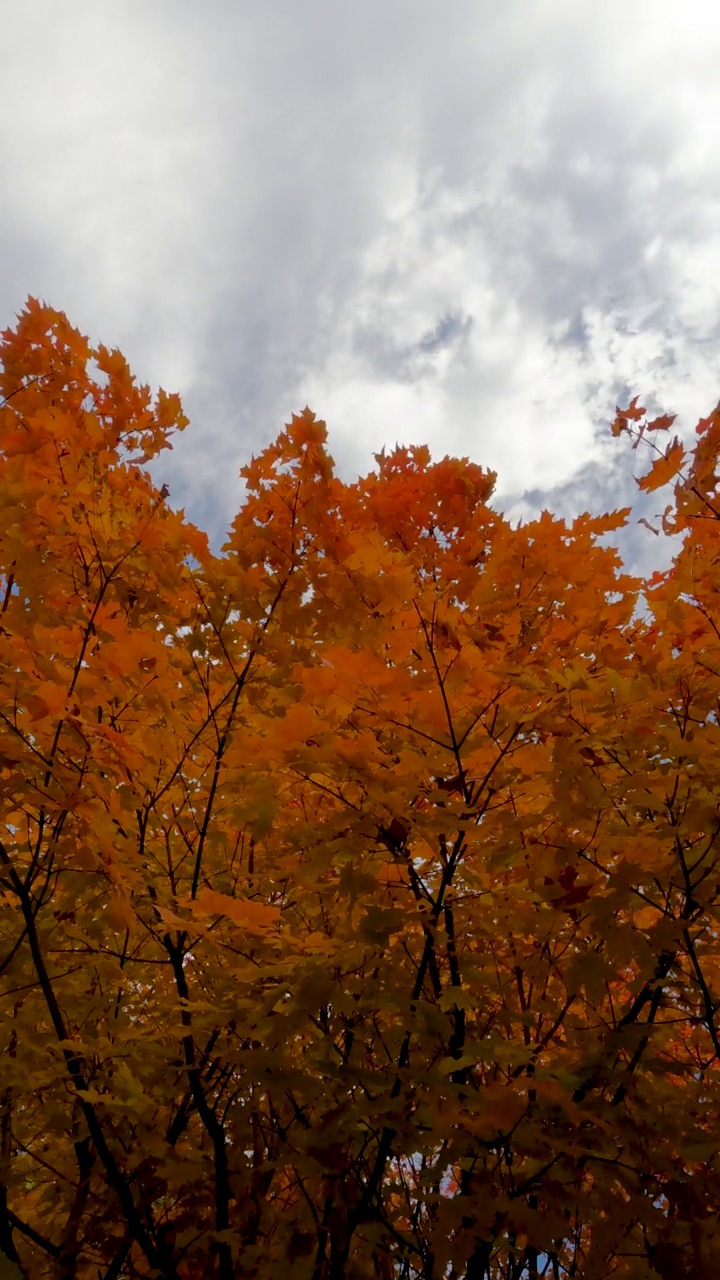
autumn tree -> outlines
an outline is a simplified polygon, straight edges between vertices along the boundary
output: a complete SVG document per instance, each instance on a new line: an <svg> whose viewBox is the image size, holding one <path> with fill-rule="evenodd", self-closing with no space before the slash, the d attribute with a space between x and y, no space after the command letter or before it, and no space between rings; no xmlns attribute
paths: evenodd
<svg viewBox="0 0 720 1280"><path fill-rule="evenodd" d="M596 1280L680 1280L715 1275L720 1267L719 1071L720 593L719 412L700 422L695 450L655 445L673 420L648 420L635 400L612 427L656 459L640 486L673 485L658 536L681 534L672 568L643 581L628 575L605 537L628 521L631 510L566 522L547 513L518 529L490 506L494 476L464 458L434 462L420 446L379 455L369 476L347 485L335 476L323 424L306 408L244 472L246 497L219 555L153 483L146 466L185 424L178 398L137 385L120 353L91 345L59 313L31 300L0 348L0 529L0 1275L40 1280L251 1278L259 1280Z"/></svg>

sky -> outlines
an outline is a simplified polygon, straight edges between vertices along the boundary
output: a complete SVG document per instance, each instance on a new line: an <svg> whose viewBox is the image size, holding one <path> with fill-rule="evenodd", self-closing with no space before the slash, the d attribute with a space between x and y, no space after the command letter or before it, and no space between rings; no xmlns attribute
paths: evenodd
<svg viewBox="0 0 720 1280"><path fill-rule="evenodd" d="M90 339L121 348L142 381L180 393L192 424L153 470L188 516L220 541L243 495L238 470L307 404L329 424L329 447L345 480L372 469L374 452L397 443L428 443L434 456L462 455L498 471L496 505L518 520L547 507L563 515L605 510L634 500L633 456L608 435L616 404L637 393L651 409L676 413L685 437L720 398L720 6L698 0L376 0L203 0L26 0L5 9L0 47L0 328L10 326L28 294L64 311ZM638 564L657 553L650 532L636 527L632 555Z"/></svg>

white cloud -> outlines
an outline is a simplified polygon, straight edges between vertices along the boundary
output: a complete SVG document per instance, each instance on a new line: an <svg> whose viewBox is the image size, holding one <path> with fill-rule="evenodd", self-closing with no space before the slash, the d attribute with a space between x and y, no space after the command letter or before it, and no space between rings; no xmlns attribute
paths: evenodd
<svg viewBox="0 0 720 1280"><path fill-rule="evenodd" d="M99 5L27 0L6 15L0 103L6 128L0 147L6 197L0 218L3 270L0 298L6 323L28 292L44 296L94 337L122 346L142 377L182 392L194 422L164 467L175 498L217 533L238 500L237 467L307 401L329 422L332 449L345 476L369 467L373 450L397 441L428 441L434 453L460 452L498 470L501 499L517 513L543 505L613 504L621 483L617 449L601 431L618 396L640 392L693 423L718 399L718 288L720 170L716 152L720 15L715 4L649 0L586 6L571 0L534 0L518 5L367 0L362 6L319 0L248 6L130 0Z"/></svg>

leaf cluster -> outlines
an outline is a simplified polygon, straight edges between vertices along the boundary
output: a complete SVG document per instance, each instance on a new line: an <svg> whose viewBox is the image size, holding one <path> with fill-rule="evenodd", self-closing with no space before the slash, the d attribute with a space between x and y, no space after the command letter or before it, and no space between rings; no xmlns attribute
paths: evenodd
<svg viewBox="0 0 720 1280"><path fill-rule="evenodd" d="M422 447L379 454L372 474L348 485L335 476L324 425L306 408L244 472L248 494L218 555L143 469L186 421L177 398L138 387L119 353L93 347L58 313L33 301L2 340L0 431L0 1261L9 1275L48 1279L254 1277L258 1280L503 1280L714 1275L718 1259L719 869L720 528L715 501L720 416L705 419L689 461L674 442L639 483L646 491L676 479L664 528L684 535L671 569L646 583L627 575L604 535L628 521L628 510L566 523L548 514L517 529L489 506L494 476L463 458L434 463ZM646 444L673 419L645 422L636 401L619 413L612 431Z"/></svg>

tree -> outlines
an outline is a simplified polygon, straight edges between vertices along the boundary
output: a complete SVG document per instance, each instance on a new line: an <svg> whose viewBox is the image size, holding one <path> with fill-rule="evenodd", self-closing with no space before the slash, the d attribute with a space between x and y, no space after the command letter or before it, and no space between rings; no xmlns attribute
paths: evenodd
<svg viewBox="0 0 720 1280"><path fill-rule="evenodd" d="M119 352L91 346L62 315L32 300L2 342L0 433L2 692L0 703L0 1262L8 1275L57 1280L136 1277L284 1280L522 1280L537 1277L702 1277L718 1270L719 920L720 498L717 494L720 412L704 420L688 462L675 441L639 482L644 489L675 483L663 530L682 535L672 568L645 581L629 576L603 537L628 521L630 510L565 522L548 514L518 529L489 506L494 476L463 458L432 463L424 447L379 454L375 472L349 485L335 477L322 423L306 408L243 473L248 493L219 555L152 482L145 466L186 422L176 397L137 386ZM646 445L673 420L647 421L636 401L618 414L612 431Z"/></svg>

